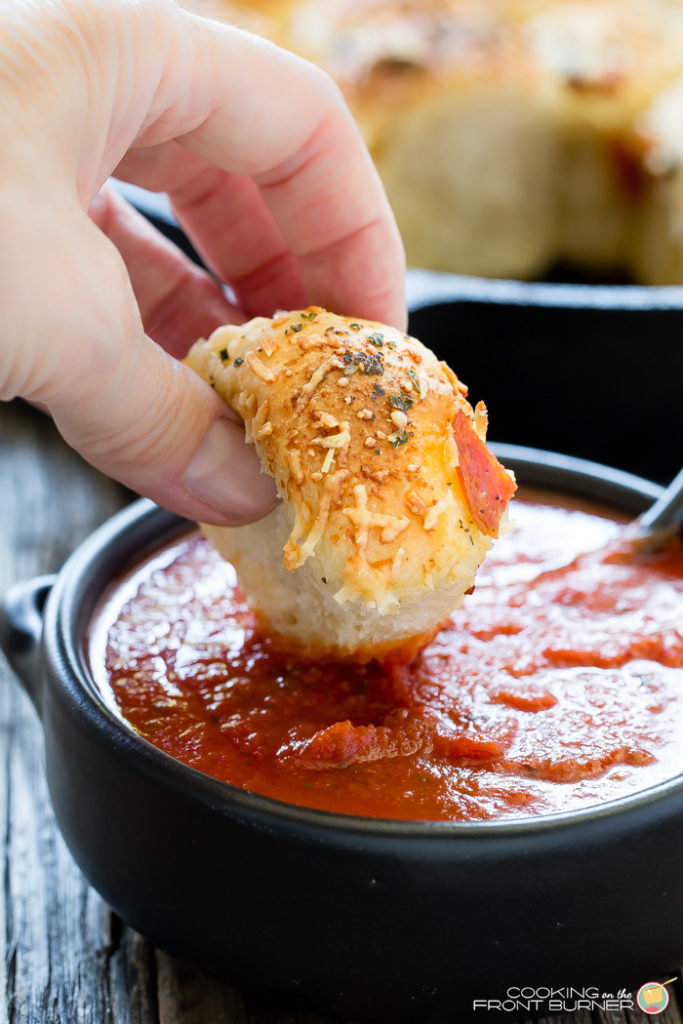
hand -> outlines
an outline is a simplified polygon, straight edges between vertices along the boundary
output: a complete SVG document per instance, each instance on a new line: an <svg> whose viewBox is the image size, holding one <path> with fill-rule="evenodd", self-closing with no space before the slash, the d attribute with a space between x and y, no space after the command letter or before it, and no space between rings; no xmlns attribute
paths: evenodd
<svg viewBox="0 0 683 1024"><path fill-rule="evenodd" d="M241 425L209 387L178 361L193 341L219 324L314 302L342 312L404 326L403 255L397 231L377 174L336 86L317 68L248 33L187 14L168 0L5 0L0 13L0 128L3 144L0 220L3 236L0 293L5 331L0 352L0 399L19 396L47 406L65 439L96 467L182 515L223 526L260 517L276 500L271 478L261 475L251 446L245 446ZM168 191L177 217L216 277L232 286L239 306L230 306L216 280L193 265L122 200L101 187L112 173L148 188Z"/></svg>

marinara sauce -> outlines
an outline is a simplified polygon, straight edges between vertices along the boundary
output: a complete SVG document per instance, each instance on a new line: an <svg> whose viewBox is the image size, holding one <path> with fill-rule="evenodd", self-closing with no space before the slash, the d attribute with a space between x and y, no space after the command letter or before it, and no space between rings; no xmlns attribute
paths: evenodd
<svg viewBox="0 0 683 1024"><path fill-rule="evenodd" d="M618 544L619 524L602 515L534 500L517 500L513 515L517 528L497 542L478 575L475 591L412 665L334 663L288 658L256 630L254 618L237 586L234 572L198 533L190 534L148 559L108 595L91 629L90 664L106 700L144 739L196 769L249 790L295 804L372 817L433 820L472 820L536 815L603 802L683 772L683 546L677 541L662 553L644 558L625 557Z"/></svg>

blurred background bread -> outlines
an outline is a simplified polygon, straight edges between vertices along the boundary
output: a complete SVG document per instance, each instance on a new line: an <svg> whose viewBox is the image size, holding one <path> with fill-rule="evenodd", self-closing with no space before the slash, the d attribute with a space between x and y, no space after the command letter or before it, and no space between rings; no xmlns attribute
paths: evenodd
<svg viewBox="0 0 683 1024"><path fill-rule="evenodd" d="M600 276L621 273L648 285L683 282L683 175L683 0L241 0L183 0L186 7L254 30L322 65L339 83L361 127L386 186L413 266L487 276L536 278L560 262Z"/></svg>

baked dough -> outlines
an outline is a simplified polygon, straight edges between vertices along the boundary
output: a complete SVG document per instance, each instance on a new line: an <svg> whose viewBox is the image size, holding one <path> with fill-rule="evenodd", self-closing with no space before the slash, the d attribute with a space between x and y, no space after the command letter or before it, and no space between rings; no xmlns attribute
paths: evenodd
<svg viewBox="0 0 683 1024"><path fill-rule="evenodd" d="M213 14L223 5L224 17L245 23L259 15L261 32L326 68L340 85L364 133L396 214L411 265L477 275L530 278L539 276L560 260L600 273L621 267L646 285L683 282L683 0L245 0L239 5L210 0ZM187 0L187 5L201 11L209 0Z"/></svg>
<svg viewBox="0 0 683 1024"><path fill-rule="evenodd" d="M335 315L314 307L252 320L242 326L224 326L193 346L186 360L244 420L247 443L255 444L264 471L274 477L282 502L260 522L236 528L203 527L205 533L237 570L240 584L270 632L286 643L316 657L322 654L365 659L393 652L408 655L430 638L473 585L475 574L500 526L515 484L484 444L487 420L484 404L471 409L466 389L453 372L420 342L380 323Z"/></svg>

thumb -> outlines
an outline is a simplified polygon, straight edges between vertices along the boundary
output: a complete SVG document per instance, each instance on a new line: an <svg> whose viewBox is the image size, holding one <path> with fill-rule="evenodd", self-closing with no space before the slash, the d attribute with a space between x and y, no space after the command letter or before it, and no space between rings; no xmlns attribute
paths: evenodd
<svg viewBox="0 0 683 1024"><path fill-rule="evenodd" d="M245 444L242 424L204 381L145 335L126 268L117 250L80 210L67 247L58 246L59 267L52 267L52 314L50 318L50 357L40 386L28 397L46 403L66 441L98 469L171 510L190 518L219 525L232 525L262 517L277 498L272 478L262 474L254 448Z"/></svg>

